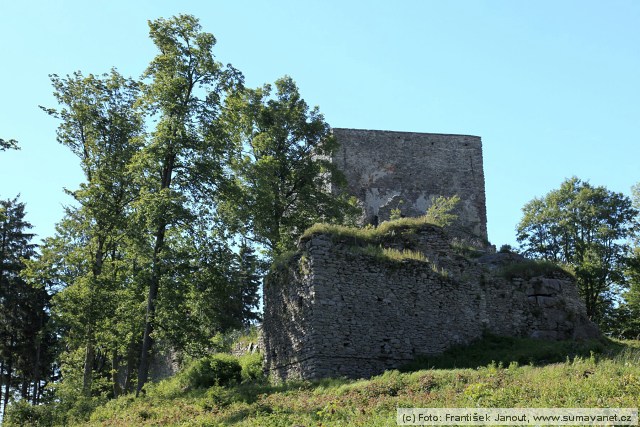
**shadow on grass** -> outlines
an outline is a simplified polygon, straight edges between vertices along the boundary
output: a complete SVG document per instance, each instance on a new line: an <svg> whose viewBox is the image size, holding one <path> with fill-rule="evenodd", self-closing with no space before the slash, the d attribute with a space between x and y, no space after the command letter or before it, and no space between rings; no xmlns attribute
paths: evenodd
<svg viewBox="0 0 640 427"><path fill-rule="evenodd" d="M500 337L491 335L487 335L480 340L467 346L456 346L437 356L420 356L400 369L403 373L425 369L476 368L480 366L485 366L493 362L507 366L513 362L523 365L530 365L539 366L571 360L577 357L589 357L593 356L613 358L624 352L629 350L629 346L623 343L603 338L598 340L578 341L552 341L524 338Z"/></svg>

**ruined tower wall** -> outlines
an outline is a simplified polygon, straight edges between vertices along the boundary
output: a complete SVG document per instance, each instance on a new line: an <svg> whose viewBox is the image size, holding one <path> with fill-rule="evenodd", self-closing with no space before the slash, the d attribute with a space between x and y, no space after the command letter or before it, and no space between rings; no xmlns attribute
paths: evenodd
<svg viewBox="0 0 640 427"><path fill-rule="evenodd" d="M439 227L427 226L410 236L397 232L393 240L382 245L401 248L404 243L412 250L427 248L427 261L408 260L404 261L385 260L363 253L352 239L320 234L301 242L298 253L289 262L276 267L266 279L264 290L265 309L263 325L263 337L267 368L275 378L280 379L346 376L355 378L372 376L406 364L417 356L438 354L457 344L466 344L482 337L485 332L503 336L516 336L555 339L587 338L598 336L597 329L587 318L573 281L564 274L507 280L487 265L455 253L448 236ZM494 254L487 257L499 257L504 254Z"/></svg>
<svg viewBox="0 0 640 427"><path fill-rule="evenodd" d="M497 335L557 339L590 338L599 336L596 326L589 321L571 275L555 270L536 277L507 278L500 271L505 265L526 261L516 254L493 254L486 243L487 236L482 147L480 137L470 136L341 129L332 129L340 148L331 159L346 176L348 193L356 197L363 208L364 222L373 223L389 219L392 209L399 209L404 216L419 216L425 213L435 197L459 195L461 202L457 209L458 221L447 230L428 224L406 229L396 228L375 239L326 233L305 237L299 244L297 253L287 261L274 266L264 282L263 346L267 368L276 379L302 378L306 379L337 376L366 377L401 366L418 356L438 354L457 344L467 344L488 332ZM424 260L385 257L382 248L423 254ZM481 258L464 255L471 250Z"/></svg>
<svg viewBox="0 0 640 427"><path fill-rule="evenodd" d="M481 138L476 136L365 130L334 128L333 133L340 146L332 160L347 178L347 191L359 200L364 210L364 223L374 223L388 220L392 209L399 208L404 216L419 216L425 213L434 197L458 195L461 199L458 211L459 225L467 231L482 238L487 239L486 213L482 149Z"/></svg>

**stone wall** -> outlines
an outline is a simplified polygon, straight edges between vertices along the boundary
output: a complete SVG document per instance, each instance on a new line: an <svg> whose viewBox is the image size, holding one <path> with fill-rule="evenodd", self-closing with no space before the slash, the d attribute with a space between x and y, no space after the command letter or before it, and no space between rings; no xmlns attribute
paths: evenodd
<svg viewBox="0 0 640 427"><path fill-rule="evenodd" d="M498 335L561 339L598 337L598 330L588 321L571 276L558 272L542 277L505 279L501 274L503 264L525 261L516 255L488 254L479 258L464 256L448 234L438 227L426 225L415 232L396 230L382 242L382 246L418 251L426 255L428 261L393 261L367 255L357 248L366 244L351 238L340 238L327 234L318 234L301 241L296 256L275 267L265 281L264 302L263 342L267 368L276 379L331 377L335 376L366 377L403 365L419 355L439 354L454 345L470 343L488 332Z"/></svg>
<svg viewBox="0 0 640 427"><path fill-rule="evenodd" d="M334 128L333 133L340 145L332 160L346 176L348 192L360 201L364 214L363 222L372 224L388 220L392 209L399 208L404 216L419 216L425 213L434 197L458 195L461 199L458 211L461 226L471 234L487 239L485 196L481 137L476 136L363 130Z"/></svg>

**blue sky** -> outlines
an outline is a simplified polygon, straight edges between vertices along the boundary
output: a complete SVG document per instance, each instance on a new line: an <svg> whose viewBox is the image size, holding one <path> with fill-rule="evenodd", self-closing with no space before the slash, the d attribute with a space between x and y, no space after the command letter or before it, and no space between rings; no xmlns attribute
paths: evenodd
<svg viewBox="0 0 640 427"><path fill-rule="evenodd" d="M82 177L77 159L55 140L56 121L38 109L38 105L55 106L48 74L65 75L77 70L98 75L115 66L123 74L138 77L156 52L148 36L147 20L186 12L199 17L204 30L213 33L218 41L215 52L219 61L232 64L244 73L248 86L258 86L288 74L294 78L308 104L318 105L332 127L339 127L479 135L483 139L489 238L494 244L515 243L515 229L524 203L559 186L566 177L574 176L629 195L631 186L640 180L640 2L634 0L590 1L470 1L314 1L173 1L154 0L94 2L82 1L0 1L0 137L19 139L22 151L0 153L0 198L10 198L20 193L38 237L50 236L70 199L61 189L76 188Z"/></svg>

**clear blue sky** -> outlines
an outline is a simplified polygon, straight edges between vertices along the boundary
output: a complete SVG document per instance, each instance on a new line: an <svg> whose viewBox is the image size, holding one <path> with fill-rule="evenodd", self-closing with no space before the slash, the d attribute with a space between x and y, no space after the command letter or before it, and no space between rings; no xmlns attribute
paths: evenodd
<svg viewBox="0 0 640 427"><path fill-rule="evenodd" d="M629 195L631 185L640 181L640 0L587 1L479 1L333 1L211 1L113 0L106 2L48 0L22 1L0 0L0 137L19 139L22 151L0 153L0 197L7 199L20 193L39 238L50 236L70 198L63 193L63 187L75 189L82 178L77 159L55 140L56 121L38 109L38 105L55 106L48 74L102 73L114 66L123 74L138 77L156 52L147 35L147 20L186 12L199 17L204 30L213 33L218 41L215 53L220 61L233 64L245 74L247 85L257 86L287 74L295 79L309 104L318 105L332 127L340 127L480 135L483 141L489 236L493 244L515 243L515 229L524 203L559 186L565 177L575 176Z"/></svg>

